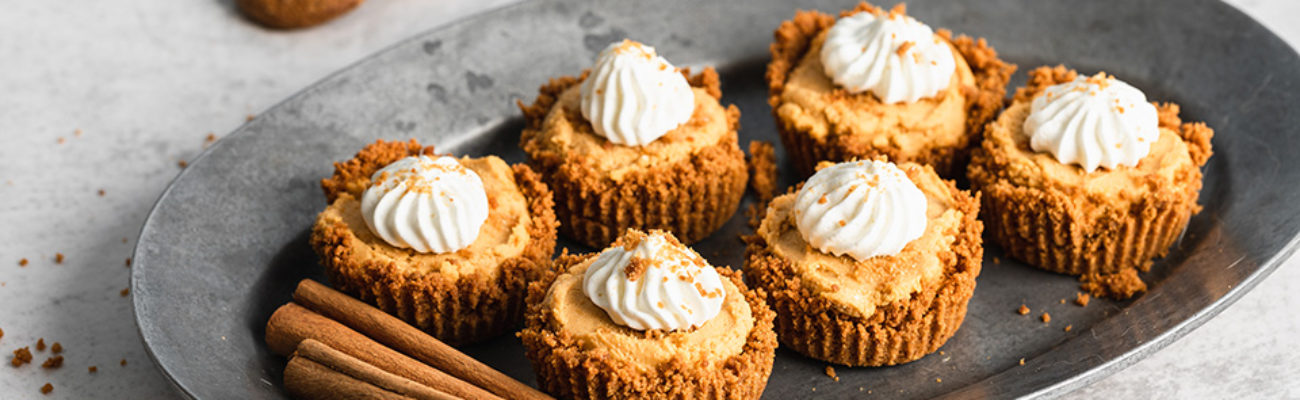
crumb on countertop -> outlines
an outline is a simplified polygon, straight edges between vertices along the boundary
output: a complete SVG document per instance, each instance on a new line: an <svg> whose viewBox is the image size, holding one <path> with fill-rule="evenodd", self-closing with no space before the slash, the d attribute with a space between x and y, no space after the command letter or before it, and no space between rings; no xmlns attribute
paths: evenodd
<svg viewBox="0 0 1300 400"><path fill-rule="evenodd" d="M27 258L22 258L18 261L18 265L21 267L24 267L28 265L29 262Z"/></svg>
<svg viewBox="0 0 1300 400"><path fill-rule="evenodd" d="M1087 293L1080 292L1076 294L1075 304L1081 307L1086 307L1092 297Z"/></svg>
<svg viewBox="0 0 1300 400"><path fill-rule="evenodd" d="M184 160L179 160L178 163L177 163L180 168L185 168L188 166L188 162Z"/></svg>
<svg viewBox="0 0 1300 400"><path fill-rule="evenodd" d="M54 261L58 264L62 264L65 258L63 254L61 253L56 253L55 257Z"/></svg>
<svg viewBox="0 0 1300 400"><path fill-rule="evenodd" d="M93 365L88 367L88 373L96 373L98 370L97 366L93 366Z"/></svg>
<svg viewBox="0 0 1300 400"><path fill-rule="evenodd" d="M60 355L56 355L47 359L46 361L42 363L42 368L51 369L56 369L61 367L63 363L64 357Z"/></svg>
<svg viewBox="0 0 1300 400"><path fill-rule="evenodd" d="M45 385L40 388L41 393L44 394L48 394L52 392L54 388L52 384L48 382Z"/></svg>
<svg viewBox="0 0 1300 400"><path fill-rule="evenodd" d="M1044 312L1041 316L1041 320L1045 323L1049 323L1051 319L1050 314L1046 312Z"/></svg>
<svg viewBox="0 0 1300 400"><path fill-rule="evenodd" d="M1072 329L1072 325L1067 325L1064 329L1065 332L1070 332Z"/></svg>
<svg viewBox="0 0 1300 400"><path fill-rule="evenodd" d="M127 360L123 358L122 360L121 358L120 365L122 366L126 366L127 364Z"/></svg>
<svg viewBox="0 0 1300 400"><path fill-rule="evenodd" d="M1023 304L1015 311L1021 315L1026 315L1030 313L1030 309L1025 305Z"/></svg>
<svg viewBox="0 0 1300 400"><path fill-rule="evenodd" d="M1096 297L1107 297L1117 300L1124 300L1146 290L1146 284L1139 278L1137 269L1129 268L1119 272L1105 275L1095 274L1090 274L1080 277L1081 288Z"/></svg>
<svg viewBox="0 0 1300 400"><path fill-rule="evenodd" d="M837 382L841 379L837 376L835 369L831 366L827 365L829 366L826 366L824 371L827 376L831 378L835 381Z"/></svg>
<svg viewBox="0 0 1300 400"><path fill-rule="evenodd" d="M129 295L130 293L130 289L129 287L121 290L119 293L121 297L125 297Z"/></svg>
<svg viewBox="0 0 1300 400"><path fill-rule="evenodd" d="M43 339L44 338L39 338L38 341L35 346L37 351L44 351L46 347L46 345Z"/></svg>
<svg viewBox="0 0 1300 400"><path fill-rule="evenodd" d="M10 362L13 367L18 367L24 364L30 363L32 359L32 355L28 347L23 347L13 351L13 357Z"/></svg>
<svg viewBox="0 0 1300 400"><path fill-rule="evenodd" d="M127 267L131 267L132 263L132 258L128 257L125 260L125 266Z"/></svg>
<svg viewBox="0 0 1300 400"><path fill-rule="evenodd" d="M51 345L51 349L52 353L57 354L61 353L63 350L61 343L56 341Z"/></svg>
<svg viewBox="0 0 1300 400"><path fill-rule="evenodd" d="M1019 365L1023 366L1024 364L1025 366L1025 359L1023 358L1022 357L1019 361Z"/></svg>

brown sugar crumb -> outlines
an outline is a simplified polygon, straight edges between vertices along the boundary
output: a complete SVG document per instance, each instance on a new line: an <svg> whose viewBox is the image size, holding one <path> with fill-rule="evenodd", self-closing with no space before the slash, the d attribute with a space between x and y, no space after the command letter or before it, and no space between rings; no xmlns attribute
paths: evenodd
<svg viewBox="0 0 1300 400"><path fill-rule="evenodd" d="M1072 329L1072 325L1067 325L1064 329L1065 332L1070 332Z"/></svg>
<svg viewBox="0 0 1300 400"><path fill-rule="evenodd" d="M122 366L126 366L127 364L127 360L125 359L121 359L120 364Z"/></svg>
<svg viewBox="0 0 1300 400"><path fill-rule="evenodd" d="M96 373L98 370L97 366L89 366L88 369L88 373Z"/></svg>
<svg viewBox="0 0 1300 400"><path fill-rule="evenodd" d="M104 189L99 189L97 192L98 196L102 197L105 196L106 192Z"/></svg>
<svg viewBox="0 0 1300 400"><path fill-rule="evenodd" d="M64 260L64 255L60 253L56 253L55 258L56 259L54 259L56 263L61 264Z"/></svg>
<svg viewBox="0 0 1300 400"><path fill-rule="evenodd" d="M896 54L900 56L904 55L909 49L915 45L915 43L911 41L906 41L900 45L896 50Z"/></svg>
<svg viewBox="0 0 1300 400"><path fill-rule="evenodd" d="M13 351L13 357L10 362L13 367L18 367L24 364L30 363L32 359L32 355L28 347L23 347Z"/></svg>
<svg viewBox="0 0 1300 400"><path fill-rule="evenodd" d="M18 264L20 267L24 267L28 265L29 261L25 258L21 258L18 262Z"/></svg>
<svg viewBox="0 0 1300 400"><path fill-rule="evenodd" d="M54 342L51 346L51 349L52 353L57 354L61 353L63 350L62 344L58 342Z"/></svg>
<svg viewBox="0 0 1300 400"><path fill-rule="evenodd" d="M1086 307L1092 297L1087 293L1083 293L1081 292L1076 294L1076 297L1074 301L1075 304L1081 307Z"/></svg>
<svg viewBox="0 0 1300 400"><path fill-rule="evenodd" d="M1022 315L1026 315L1031 312L1030 311L1030 310L1026 305L1022 304L1016 311L1018 314Z"/></svg>
<svg viewBox="0 0 1300 400"><path fill-rule="evenodd" d="M119 293L121 297L125 297L129 295L130 293L130 289L129 287L121 290Z"/></svg>
<svg viewBox="0 0 1300 400"><path fill-rule="evenodd" d="M131 267L132 263L132 258L129 257L125 259L125 266L127 267Z"/></svg>
<svg viewBox="0 0 1300 400"><path fill-rule="evenodd" d="M177 163L180 168L185 168L188 166L188 162L184 160L179 160L178 163Z"/></svg>
<svg viewBox="0 0 1300 400"><path fill-rule="evenodd" d="M56 355L47 359L42 365L42 368L51 369L56 369L61 367L63 363L64 357L60 355Z"/></svg>
<svg viewBox="0 0 1300 400"><path fill-rule="evenodd" d="M1097 297L1107 297L1117 300L1127 299L1138 293L1146 290L1146 284L1139 279L1137 269L1129 268L1113 274L1102 275L1098 274L1091 274L1085 275L1080 278L1082 289Z"/></svg>
<svg viewBox="0 0 1300 400"><path fill-rule="evenodd" d="M54 388L52 384L48 382L45 385L40 388L41 393L44 394L48 394L52 392Z"/></svg>
<svg viewBox="0 0 1300 400"><path fill-rule="evenodd" d="M837 374L833 366L832 366L827 365L824 371L826 375L835 381L837 382L841 379L837 376Z"/></svg>
<svg viewBox="0 0 1300 400"><path fill-rule="evenodd" d="M43 339L44 338L39 338L38 341L35 346L37 351L44 351L46 347L46 345Z"/></svg>
<svg viewBox="0 0 1300 400"><path fill-rule="evenodd" d="M751 141L749 145L750 158L748 163L751 179L750 186L763 208L775 195L777 190L778 170L775 155L774 145L769 141Z"/></svg>
<svg viewBox="0 0 1300 400"><path fill-rule="evenodd" d="M1050 314L1049 314L1046 312L1044 312L1041 316L1041 320L1045 323L1049 323L1051 319Z"/></svg>

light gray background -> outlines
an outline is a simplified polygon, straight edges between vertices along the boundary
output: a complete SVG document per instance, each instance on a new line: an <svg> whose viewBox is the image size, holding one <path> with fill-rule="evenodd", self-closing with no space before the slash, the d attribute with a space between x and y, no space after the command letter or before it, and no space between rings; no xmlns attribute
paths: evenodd
<svg viewBox="0 0 1300 400"><path fill-rule="evenodd" d="M349 15L324 26L296 32L267 31L242 20L227 1L115 0L64 2L10 0L0 7L0 181L0 325L0 398L42 398L38 387L51 381L56 388L49 398L173 398L178 397L148 358L135 328L128 298L118 295L128 284L129 269L124 266L142 222L159 193L180 169L177 163L201 153L208 132L219 137L241 125L249 115L265 109L336 70L400 40L453 19L506 4L514 0L372 0ZM1299 258L1293 258L1253 291L1210 322L1144 361L1069 396L1081 398L1300 398L1300 358L1294 357L1300 331ZM1300 2L1292 0L1230 0L1295 46L1300 45ZM54 371L38 368L49 352L37 352L34 364L15 369L6 365L14 348L31 345L41 337L64 345L65 366ZM67 257L61 265L53 262L57 251ZM86 372L91 364L99 367L98 374ZM25 268L17 264L21 257L30 260Z"/></svg>

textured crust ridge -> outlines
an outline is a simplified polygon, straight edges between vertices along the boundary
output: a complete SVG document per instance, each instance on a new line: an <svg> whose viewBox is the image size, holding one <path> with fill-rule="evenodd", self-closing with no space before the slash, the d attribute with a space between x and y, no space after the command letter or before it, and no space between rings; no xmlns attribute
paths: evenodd
<svg viewBox="0 0 1300 400"><path fill-rule="evenodd" d="M849 366L880 366L900 364L916 360L939 349L957 330L963 322L982 265L983 249L981 242L982 223L976 218L980 208L978 197L957 189L953 181L946 181L956 209L964 214L951 251L939 254L946 268L940 280L927 285L908 300L879 305L871 318L861 318L843 314L828 300L806 289L788 261L772 252L770 245L759 235L747 236L745 276L754 286L768 294L767 298L777 315L776 330L782 344L811 358Z"/></svg>
<svg viewBox="0 0 1300 400"><path fill-rule="evenodd" d="M558 398L589 399L622 399L626 398L665 399L691 398L702 399L758 399L763 392L772 368L777 341L772 329L774 315L765 302L762 291L747 289L738 272L724 267L717 271L742 291L754 317L755 325L748 334L742 352L712 365L687 363L675 360L647 372L637 372L639 368L598 349L587 349L566 333L556 330L553 316L544 307L543 301L557 274L552 274L529 285L525 327L519 334L538 377L539 387ZM555 261L558 271L564 271L593 255L562 255Z"/></svg>
<svg viewBox="0 0 1300 400"><path fill-rule="evenodd" d="M594 248L603 248L629 228L645 230L656 229L670 231L684 243L689 244L703 239L723 225L735 212L743 195L748 178L746 161L738 146L739 110L733 104L726 109L730 134L718 143L695 150L690 157L675 163L626 175L618 182L571 161L582 155L565 155L541 150L542 123L562 92L584 80L588 72L584 71L581 76L556 78L541 87L537 98L532 105L518 104L528 123L522 133L520 145L529 156L529 162L543 177L555 194L556 210L562 233ZM694 77L685 72L691 85L704 89L715 99L721 97L720 80L713 68L706 68Z"/></svg>
<svg viewBox="0 0 1300 400"><path fill-rule="evenodd" d="M521 254L499 262L500 274L494 278L476 273L452 279L438 273L414 274L403 270L393 262L371 260L363 262L352 259L356 247L369 245L360 240L343 221L318 219L313 227L310 241L333 287L369 303L418 327L439 339L454 345L466 344L490 338L517 326L521 320L527 283L550 273L550 258L555 246L557 223L553 210L552 194L537 174L524 164L512 165L515 182L528 204L530 223L527 229L530 241ZM321 182L328 198L352 197L352 191L366 186L357 184L360 179L369 177L378 168L409 154L433 153L432 147L422 147L413 140L407 143L380 141L366 147L352 160L337 164L334 177Z"/></svg>
<svg viewBox="0 0 1300 400"><path fill-rule="evenodd" d="M1176 131L1187 145L1194 165L1176 172L1174 183L1152 179L1144 184L1153 190L1148 196L1120 205L1071 193L1056 187L1037 188L1017 185L1008 174L1012 161L989 142L974 152L968 174L973 188L982 192L984 218L995 240L1011 256L1048 271L1073 275L1112 275L1131 269L1146 271L1154 258L1164 256L1183 231L1190 217L1200 211L1197 199L1202 183L1201 168L1211 155L1210 140L1214 132L1203 123L1182 123L1178 116L1179 108L1175 103L1157 104L1160 127ZM1048 86L1073 80L1077 73L1062 66L1038 68L1032 71L1027 86L1017 90L1015 101L1028 101ZM1110 297L1127 298L1138 290L1115 290Z"/></svg>
<svg viewBox="0 0 1300 400"><path fill-rule="evenodd" d="M874 147L841 135L832 134L823 139L818 139L781 119L775 112L782 105L781 97L790 72L797 66L816 37L835 23L836 17L815 11L797 11L792 19L783 22L774 33L774 41L769 48L772 58L765 75L769 86L769 104L777 121L778 132L793 163L803 176L810 175L819 161L844 161L856 158L868 159L883 155L893 162L913 162L932 166L942 177L951 178L959 175L964 171L971 149L979 143L984 126L995 117L1002 108L1008 82L1017 67L998 58L997 53L983 38L976 39L962 34L953 39L951 30L940 29L935 32L951 43L965 59L976 79L976 86L963 88L967 108L966 135L958 146L926 148L918 154L903 154L901 150L893 147ZM863 1L853 9L841 13L841 17L879 9Z"/></svg>

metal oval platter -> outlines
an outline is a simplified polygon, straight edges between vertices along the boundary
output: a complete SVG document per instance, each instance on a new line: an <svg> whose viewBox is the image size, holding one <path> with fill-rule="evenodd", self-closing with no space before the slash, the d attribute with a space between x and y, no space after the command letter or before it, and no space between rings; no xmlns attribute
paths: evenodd
<svg viewBox="0 0 1300 400"><path fill-rule="evenodd" d="M777 140L763 77L773 30L799 8L835 13L853 7L853 2L821 0L789 4L778 1L540 1L496 10L429 31L379 53L297 94L214 145L166 190L144 226L135 256L133 291L138 326L155 361L182 393L195 398L284 398L281 373L285 360L270 353L263 343L264 324L301 278L324 279L306 238L315 215L326 206L317 182L368 142L414 138L454 154L496 154L511 162L525 161L517 145L522 119L514 101L532 102L538 87L550 78L580 72L604 45L627 36L650 44L679 66L716 66L723 77L724 101L742 109L741 141ZM825 364L779 348L766 397L1001 397L1058 395L1119 370L1201 325L1258 283L1294 250L1300 219L1294 199L1300 198L1299 131L1300 58L1286 44L1237 10L1217 1L1114 0L1070 3L1021 0L958 2L915 0L907 10L930 25L988 39L1005 59L1021 66L1008 91L1024 82L1025 70L1061 63L1088 73L1105 70L1143 89L1152 100L1181 103L1184 119L1206 122L1217 131L1200 201L1204 207L1169 254L1143 276L1151 290L1129 301L1094 300L1087 308L1059 302L1079 290L1075 278L1044 272L1007 259L990 243L965 324L941 351L909 364L883 368L838 368L838 383L824 375ZM463 350L526 383L536 381L517 339L509 334ZM741 266L743 246L736 237L749 231L740 211L727 226L695 247L715 265ZM1035 313L1024 317L1013 310L1028 304ZM1044 310L1053 316L1049 325L1036 318ZM562 240L561 245L580 252L590 250Z"/></svg>

